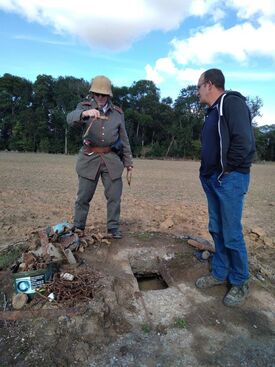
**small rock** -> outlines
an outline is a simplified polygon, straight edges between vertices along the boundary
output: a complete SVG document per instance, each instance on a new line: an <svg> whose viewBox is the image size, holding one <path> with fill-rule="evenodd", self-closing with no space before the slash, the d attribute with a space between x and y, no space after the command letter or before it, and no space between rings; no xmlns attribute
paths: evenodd
<svg viewBox="0 0 275 367"><path fill-rule="evenodd" d="M160 228L163 229L168 229L173 227L174 225L174 223L172 219L171 218L167 218L165 221L160 224Z"/></svg>
<svg viewBox="0 0 275 367"><path fill-rule="evenodd" d="M47 254L52 258L58 261L62 260L63 258L61 253L59 249L51 243L50 242L47 248Z"/></svg>
<svg viewBox="0 0 275 367"><path fill-rule="evenodd" d="M257 279L261 281L265 281L265 278L259 273L258 273L255 275Z"/></svg>
<svg viewBox="0 0 275 367"><path fill-rule="evenodd" d="M167 261L172 259L172 257L173 259L175 255L173 254L175 253L169 253L171 254L166 253L163 258L163 259Z"/></svg>
<svg viewBox="0 0 275 367"><path fill-rule="evenodd" d="M110 245L111 243L109 240L104 238L104 239L101 240L101 243L106 243L104 244Z"/></svg>
<svg viewBox="0 0 275 367"><path fill-rule="evenodd" d="M65 248L64 253L66 256L67 260L69 263L70 264L76 264L77 262L71 250L70 249L66 249Z"/></svg>
<svg viewBox="0 0 275 367"><path fill-rule="evenodd" d="M15 295L12 300L12 305L14 309L19 309L23 308L26 304L28 300L28 298L27 294L23 293L19 293Z"/></svg>
<svg viewBox="0 0 275 367"><path fill-rule="evenodd" d="M188 239L187 243L191 246L198 249L199 250L205 250L206 246L204 245L203 244L191 239Z"/></svg>
<svg viewBox="0 0 275 367"><path fill-rule="evenodd" d="M82 245L81 244L78 250L79 252L83 253L85 250L84 246Z"/></svg>
<svg viewBox="0 0 275 367"><path fill-rule="evenodd" d="M210 252L206 250L204 251L203 251L201 256L203 260L207 260L210 256Z"/></svg>

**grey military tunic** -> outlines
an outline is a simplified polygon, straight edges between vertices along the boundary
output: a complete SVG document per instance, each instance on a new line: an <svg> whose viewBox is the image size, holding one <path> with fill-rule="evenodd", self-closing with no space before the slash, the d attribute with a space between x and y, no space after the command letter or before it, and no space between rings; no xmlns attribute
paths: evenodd
<svg viewBox="0 0 275 367"><path fill-rule="evenodd" d="M88 156L84 154L83 148L80 150L76 166L76 170L79 176L93 180L95 180L97 174L101 163L103 159L112 180L118 179L122 175L124 167L133 166L132 155L128 137L125 127L124 115L121 109L115 106L109 101L104 115L108 118L106 120L100 119L82 119L82 112L86 110L97 108L96 102L92 99L90 100L86 100L78 104L76 109L67 115L67 121L70 126L77 126L85 124L86 130L90 124L92 124L86 137L85 138L91 142L92 146L101 147L111 147L120 137L123 147L123 152L122 161L116 153L112 152L102 154L94 153Z"/></svg>

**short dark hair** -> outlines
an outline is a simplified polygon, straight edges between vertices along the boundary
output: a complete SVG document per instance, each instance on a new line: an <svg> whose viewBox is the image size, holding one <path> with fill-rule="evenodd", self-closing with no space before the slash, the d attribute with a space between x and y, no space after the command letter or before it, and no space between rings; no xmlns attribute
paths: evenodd
<svg viewBox="0 0 275 367"><path fill-rule="evenodd" d="M218 88L224 90L225 86L225 78L221 70L213 68L214 69L209 69L204 72L204 81L207 82L209 81Z"/></svg>

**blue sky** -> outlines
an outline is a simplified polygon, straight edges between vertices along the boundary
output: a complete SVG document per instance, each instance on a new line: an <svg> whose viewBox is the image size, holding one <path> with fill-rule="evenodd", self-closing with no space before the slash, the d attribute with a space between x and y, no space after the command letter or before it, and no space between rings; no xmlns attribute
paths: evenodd
<svg viewBox="0 0 275 367"><path fill-rule="evenodd" d="M39 74L49 74L54 77L63 76L72 76L90 81L96 75L103 74L109 77L116 86L129 86L135 81L142 79L149 79L154 81L160 90L162 98L169 96L175 99L182 88L196 83L203 70L214 67L222 69L226 79L226 88L239 91L246 96L254 97L258 96L263 100L262 117L255 120L259 125L275 123L275 0L253 1L249 0L105 0L101 2L92 0L42 0L0 0L0 47L1 51L0 64L0 74L9 73L34 81Z"/></svg>

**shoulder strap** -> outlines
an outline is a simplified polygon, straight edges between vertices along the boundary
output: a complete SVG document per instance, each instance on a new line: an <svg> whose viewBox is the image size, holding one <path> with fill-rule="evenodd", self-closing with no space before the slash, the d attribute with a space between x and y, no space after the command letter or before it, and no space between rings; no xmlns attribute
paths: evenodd
<svg viewBox="0 0 275 367"><path fill-rule="evenodd" d="M113 105L113 109L120 113L121 115L123 112L123 110L119 107L115 105Z"/></svg>
<svg viewBox="0 0 275 367"><path fill-rule="evenodd" d="M85 101L81 103L83 106L91 106L92 105L91 102Z"/></svg>

